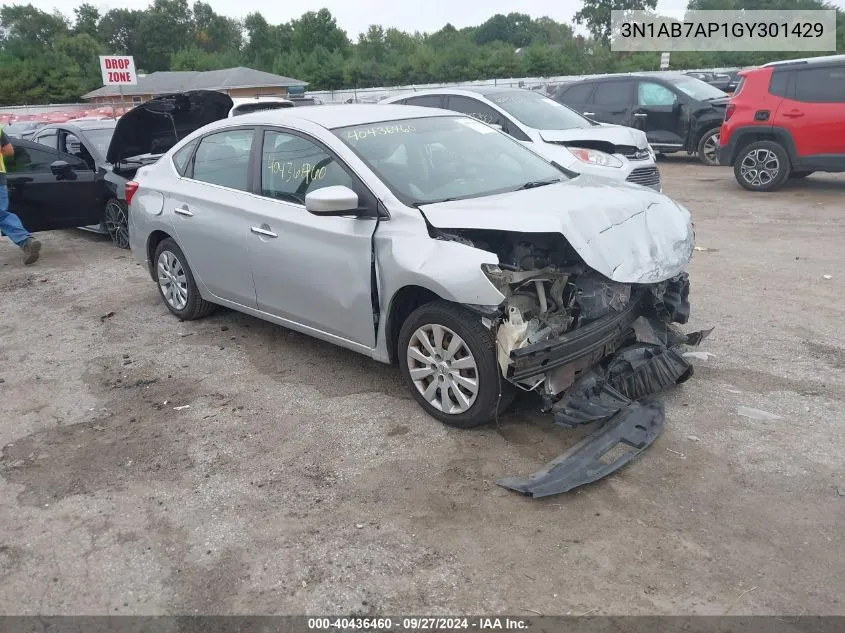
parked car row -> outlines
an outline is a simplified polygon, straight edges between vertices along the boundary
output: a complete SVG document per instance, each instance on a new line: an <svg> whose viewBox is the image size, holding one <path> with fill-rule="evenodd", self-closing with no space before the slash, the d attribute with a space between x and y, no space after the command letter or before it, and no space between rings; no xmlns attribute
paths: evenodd
<svg viewBox="0 0 845 633"><path fill-rule="evenodd" d="M407 96L388 98L380 103L414 105L445 109L466 114L495 127L522 143L545 158L573 171L641 184L662 191L659 172L645 134L641 131L628 127L595 123L574 111L536 92L517 88L475 87L467 88L426 90Z"/></svg>
<svg viewBox="0 0 845 633"><path fill-rule="evenodd" d="M561 86L554 96L555 100L568 106L589 118L599 122L629 126L644 131L653 149L663 155L678 152L696 153L700 161L707 165L718 165L719 132L729 98L726 93L698 79L681 74L663 73L655 74L608 75L572 82Z"/></svg>

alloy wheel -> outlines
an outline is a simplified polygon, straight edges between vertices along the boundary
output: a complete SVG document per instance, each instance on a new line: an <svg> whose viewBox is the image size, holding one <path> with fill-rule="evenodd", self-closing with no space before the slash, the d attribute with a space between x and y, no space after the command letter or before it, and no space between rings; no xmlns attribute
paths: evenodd
<svg viewBox="0 0 845 633"><path fill-rule="evenodd" d="M116 200L110 200L106 206L104 220L105 229L116 246L124 249L129 248L128 219L127 214L122 204Z"/></svg>
<svg viewBox="0 0 845 633"><path fill-rule="evenodd" d="M740 175L747 183L754 187L765 187L775 180L780 172L780 163L776 154L772 151L768 149L756 149L749 152L744 156L740 165Z"/></svg>
<svg viewBox="0 0 845 633"><path fill-rule="evenodd" d="M167 302L174 310L181 311L186 307L188 300L188 290L187 279L183 265L172 252L165 250L159 256L157 264L157 273L159 286L163 296Z"/></svg>
<svg viewBox="0 0 845 633"><path fill-rule="evenodd" d="M407 361L411 378L415 386L426 401L434 408L448 414L460 414L466 412L474 403L478 394L479 382L477 365L472 353L464 340L452 330L439 324L429 324L419 327L410 338L407 351Z"/></svg>
<svg viewBox="0 0 845 633"><path fill-rule="evenodd" d="M703 145L702 152L706 161L710 165L718 165L718 155L720 143L720 134L717 132L708 136Z"/></svg>

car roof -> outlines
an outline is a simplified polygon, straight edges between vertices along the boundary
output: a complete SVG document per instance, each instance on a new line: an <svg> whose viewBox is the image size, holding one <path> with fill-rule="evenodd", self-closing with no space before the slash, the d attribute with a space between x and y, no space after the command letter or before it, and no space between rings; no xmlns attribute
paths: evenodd
<svg viewBox="0 0 845 633"><path fill-rule="evenodd" d="M824 64L829 63L845 62L845 54L840 55L835 55L821 56L806 58L787 60L776 61L765 64L761 67L775 67L779 66Z"/></svg>
<svg viewBox="0 0 845 633"><path fill-rule="evenodd" d="M436 95L475 95L485 97L508 93L536 93L536 91L506 86L449 86L451 87L434 88L416 91L408 93L398 94L387 97L388 100L396 100L412 98L417 96Z"/></svg>
<svg viewBox="0 0 845 633"><path fill-rule="evenodd" d="M237 117L238 125L250 123L272 125L282 125L286 122L293 120L307 121L328 129L357 125L362 125L393 120L440 116L456 116L452 112L430 108L414 106L367 104L340 104L334 105L305 106L255 112Z"/></svg>
<svg viewBox="0 0 845 633"><path fill-rule="evenodd" d="M101 120L76 121L72 120L66 123L55 123L46 125L40 130L59 129L66 129L72 131L76 131L83 132L91 130L104 129L113 129L116 125L116 120L112 119L105 119Z"/></svg>

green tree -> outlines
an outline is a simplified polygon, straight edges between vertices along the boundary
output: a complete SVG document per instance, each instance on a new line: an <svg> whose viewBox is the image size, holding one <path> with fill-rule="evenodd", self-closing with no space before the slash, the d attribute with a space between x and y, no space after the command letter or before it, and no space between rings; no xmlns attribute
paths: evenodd
<svg viewBox="0 0 845 633"><path fill-rule="evenodd" d="M604 45L609 45L611 30L611 11L616 10L632 11L637 10L654 10L657 4L657 0L583 0L583 7L575 14L574 18L576 23L585 25L595 40Z"/></svg>

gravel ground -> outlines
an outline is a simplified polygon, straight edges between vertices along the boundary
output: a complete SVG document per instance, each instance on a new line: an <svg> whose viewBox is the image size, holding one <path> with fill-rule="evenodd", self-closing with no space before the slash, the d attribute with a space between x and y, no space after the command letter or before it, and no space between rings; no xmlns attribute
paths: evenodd
<svg viewBox="0 0 845 633"><path fill-rule="evenodd" d="M427 417L408 395L396 369L238 313L221 311L202 321L181 323L167 313L152 282L130 257L100 237L76 231L45 233L42 260L25 269L7 240L0 247L0 610L9 614L320 614L476 613L547 614L844 614L845 422L845 176L816 175L769 196L741 191L730 171L671 157L662 163L667 192L693 211L700 248L691 264L693 315L689 330L716 325L692 380L668 394L666 431L645 454L612 477L569 494L533 501L495 486L497 476L530 473L573 443L577 434L553 427L524 401L496 427L454 431ZM744 417L740 406L772 414Z"/></svg>

